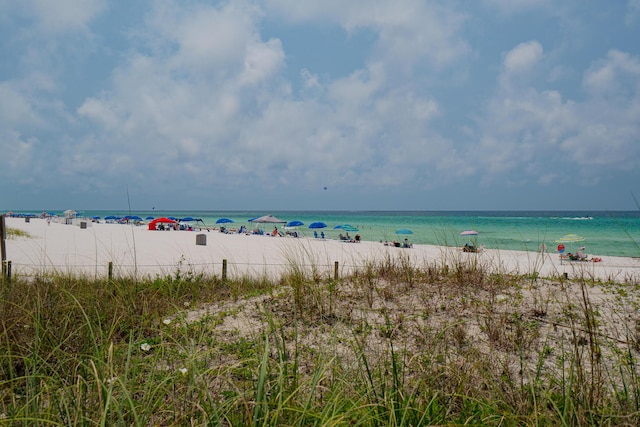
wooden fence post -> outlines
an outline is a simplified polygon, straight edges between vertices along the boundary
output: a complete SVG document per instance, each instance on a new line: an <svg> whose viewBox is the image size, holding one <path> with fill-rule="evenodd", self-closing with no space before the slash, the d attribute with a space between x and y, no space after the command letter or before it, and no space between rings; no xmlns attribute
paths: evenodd
<svg viewBox="0 0 640 427"><path fill-rule="evenodd" d="M5 214L0 215L0 263L2 263L2 269L3 273L5 272L6 250L5 241L6 237L6 233Z"/></svg>
<svg viewBox="0 0 640 427"><path fill-rule="evenodd" d="M339 262L337 261L335 261L334 268L334 280L336 280L337 281L339 277Z"/></svg>
<svg viewBox="0 0 640 427"><path fill-rule="evenodd" d="M111 281L112 281L113 277L113 262L109 262L108 265L108 280Z"/></svg>
<svg viewBox="0 0 640 427"><path fill-rule="evenodd" d="M223 259L222 266L222 281L225 282L226 282L227 278L227 260L225 259Z"/></svg>
<svg viewBox="0 0 640 427"><path fill-rule="evenodd" d="M9 283L11 282L12 272L12 263L11 261L7 261L6 264L7 265L6 272L7 282Z"/></svg>

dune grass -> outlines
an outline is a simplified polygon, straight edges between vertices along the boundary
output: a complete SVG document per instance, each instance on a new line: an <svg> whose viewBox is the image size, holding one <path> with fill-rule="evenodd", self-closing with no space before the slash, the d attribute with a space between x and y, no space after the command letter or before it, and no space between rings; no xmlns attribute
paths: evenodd
<svg viewBox="0 0 640 427"><path fill-rule="evenodd" d="M227 281L179 269L171 276L141 279L97 280L68 275L19 278L0 283L0 425L232 425L237 426L306 425L408 426L431 425L639 425L640 413L638 285L494 274L474 258L448 259L448 264L415 266L401 255L374 262L340 280L322 275L319 269L305 268L291 255L287 272L277 279L243 277Z"/></svg>
<svg viewBox="0 0 640 427"><path fill-rule="evenodd" d="M25 231L13 228L7 227L6 230L6 237L10 239L10 238L23 237L30 237L29 233Z"/></svg>

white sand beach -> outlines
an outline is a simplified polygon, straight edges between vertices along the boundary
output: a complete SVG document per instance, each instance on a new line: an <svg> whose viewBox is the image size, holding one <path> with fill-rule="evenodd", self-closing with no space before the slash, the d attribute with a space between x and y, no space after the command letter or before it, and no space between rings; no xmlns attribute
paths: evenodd
<svg viewBox="0 0 640 427"><path fill-rule="evenodd" d="M296 266L325 275L333 275L336 261L341 277L353 270L388 258L408 260L417 267L431 265L456 265L461 262L477 262L493 272L523 274L538 272L542 277L561 276L566 273L569 278L583 277L627 283L640 281L640 259L590 254L590 257L601 257L601 262L561 261L557 253L542 253L485 249L479 253L465 253L459 248L428 245L414 245L411 249L386 246L379 242L349 243L305 237L301 238L221 233L217 230L175 231L149 231L146 225L132 225L93 223L86 219L87 228L36 218L26 219L7 217L6 227L25 231L30 237L14 236L6 240L7 261L11 261L12 275L30 275L53 271L84 274L91 277L105 277L108 273L108 264L112 263L114 276L161 276L174 274L178 271L221 275L223 260L227 261L227 272L230 277L246 275L274 277ZM197 235L205 235L206 245L196 245Z"/></svg>

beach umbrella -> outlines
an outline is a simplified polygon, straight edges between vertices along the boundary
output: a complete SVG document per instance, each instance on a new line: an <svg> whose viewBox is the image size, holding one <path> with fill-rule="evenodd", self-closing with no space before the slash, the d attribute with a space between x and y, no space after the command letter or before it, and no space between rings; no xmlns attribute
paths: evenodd
<svg viewBox="0 0 640 427"><path fill-rule="evenodd" d="M153 223L176 223L177 221L173 219L164 217L160 217L162 218L153 219L155 220L151 221Z"/></svg>
<svg viewBox="0 0 640 427"><path fill-rule="evenodd" d="M131 215L129 216L125 216L124 219L131 220L137 220L139 221L143 219L139 216L135 215Z"/></svg>
<svg viewBox="0 0 640 427"><path fill-rule="evenodd" d="M178 221L178 218L171 216L172 217L169 217L167 218L173 221Z"/></svg>
<svg viewBox="0 0 640 427"><path fill-rule="evenodd" d="M353 226L347 224L342 226L342 230L343 230L346 232L358 232L359 230L359 229Z"/></svg>
<svg viewBox="0 0 640 427"><path fill-rule="evenodd" d="M308 228L313 229L317 229L326 228L327 226L325 223L321 222L314 222L310 224Z"/></svg>
<svg viewBox="0 0 640 427"><path fill-rule="evenodd" d="M395 231L396 234L404 234L406 235L413 234L413 232L411 230L407 229L400 229Z"/></svg>
<svg viewBox="0 0 640 427"><path fill-rule="evenodd" d="M460 233L460 236L477 236L479 233L477 231L473 230L467 230Z"/></svg>
<svg viewBox="0 0 640 427"><path fill-rule="evenodd" d="M555 239L555 243L574 243L584 241L585 239L584 237L576 234L567 234L556 240Z"/></svg>
<svg viewBox="0 0 640 427"><path fill-rule="evenodd" d="M341 229L344 227L341 225L336 225L335 227L334 225L334 230L337 229Z"/></svg>
<svg viewBox="0 0 640 427"><path fill-rule="evenodd" d="M91 219L98 220L102 218L99 216L92 216Z"/></svg>
<svg viewBox="0 0 640 427"><path fill-rule="evenodd" d="M291 221L285 225L288 227L296 227L304 225L303 221L295 220L293 221Z"/></svg>
<svg viewBox="0 0 640 427"><path fill-rule="evenodd" d="M110 215L109 216L105 216L105 218L103 219L108 220L115 220L116 218L116 216Z"/></svg>
<svg viewBox="0 0 640 427"><path fill-rule="evenodd" d="M216 224L222 224L233 223L234 221L228 218L221 218L216 221Z"/></svg>
<svg viewBox="0 0 640 427"><path fill-rule="evenodd" d="M257 223L285 223L287 222L271 215L266 215L254 219L250 222Z"/></svg>
<svg viewBox="0 0 640 427"><path fill-rule="evenodd" d="M190 222L195 220L194 218L190 217L186 217L179 220L182 222Z"/></svg>
<svg viewBox="0 0 640 427"><path fill-rule="evenodd" d="M144 219L148 220L152 220L155 218L152 216L148 216Z"/></svg>

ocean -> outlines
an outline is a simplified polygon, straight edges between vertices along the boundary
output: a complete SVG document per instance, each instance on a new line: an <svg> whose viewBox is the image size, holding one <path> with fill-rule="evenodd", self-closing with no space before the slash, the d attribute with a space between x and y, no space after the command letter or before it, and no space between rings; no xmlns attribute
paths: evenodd
<svg viewBox="0 0 640 427"><path fill-rule="evenodd" d="M236 228L242 225L254 228L247 220L270 213L285 221L302 221L305 225L296 228L307 237L313 237L314 230L308 228L309 223L321 221L328 227L316 230L319 234L322 230L328 238L337 238L342 230L334 227L348 224L357 229L363 241L388 241L409 239L411 243L453 246L461 246L468 242L494 249L536 251L544 244L549 252L555 252L561 237L570 234L580 235L585 240L574 243L564 243L568 252L585 245L588 255L640 257L640 211L602 211L598 212L566 211L406 211L276 211L272 212L256 211L155 211L78 211L79 215L89 218L94 217L137 215L143 218L163 216L181 218L190 217L202 219L207 226L216 227L216 221L221 218L228 218L235 221L226 228ZM474 230L479 233L475 236L464 237L459 234L466 230ZM395 234L400 229L410 230L413 234ZM265 224L261 228L271 231L273 225ZM351 237L357 233L352 231ZM63 212L53 212L59 215Z"/></svg>

